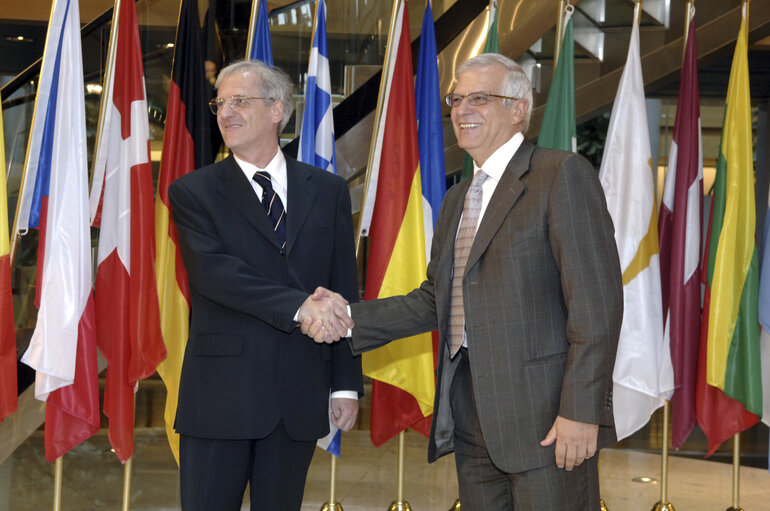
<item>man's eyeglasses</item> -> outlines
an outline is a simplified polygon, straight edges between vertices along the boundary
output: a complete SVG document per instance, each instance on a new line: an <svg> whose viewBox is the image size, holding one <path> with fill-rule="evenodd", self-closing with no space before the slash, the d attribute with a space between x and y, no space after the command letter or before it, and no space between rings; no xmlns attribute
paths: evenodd
<svg viewBox="0 0 770 511"><path fill-rule="evenodd" d="M521 98L512 97L482 92L474 92L467 95L462 95L453 93L449 94L445 97L446 104L451 107L459 106L464 98L467 98L468 102L471 106L481 106L487 104L490 98L496 98L512 100L517 100Z"/></svg>
<svg viewBox="0 0 770 511"><path fill-rule="evenodd" d="M257 97L236 96L232 96L228 98L217 97L210 100L208 104L211 111L215 116L226 102L230 108L235 111L241 111L250 105L251 100L255 100L259 99L272 101L275 98Z"/></svg>

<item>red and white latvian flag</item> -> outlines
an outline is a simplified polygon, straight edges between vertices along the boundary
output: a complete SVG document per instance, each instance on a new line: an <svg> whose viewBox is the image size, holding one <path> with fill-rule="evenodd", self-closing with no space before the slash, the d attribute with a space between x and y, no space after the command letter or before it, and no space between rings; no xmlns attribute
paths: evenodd
<svg viewBox="0 0 770 511"><path fill-rule="evenodd" d="M701 133L694 18L690 20L683 65L673 137L658 226L660 245L660 259L664 321L664 338L669 341L674 374L675 388L672 398L673 410L672 446L678 449L685 443L696 423L696 388L701 315L701 287L700 283L702 218L703 208Z"/></svg>
<svg viewBox="0 0 770 511"><path fill-rule="evenodd" d="M105 81L102 120L95 162L90 202L92 225L100 227L96 289L96 310L97 344L108 362L105 385L104 412L109 419L109 437L112 446L121 462L125 462L133 453L134 395L138 381L152 375L166 354L161 332L154 261L155 257L153 186L149 147L149 128L142 58L134 1L122 1L112 25L119 31L112 44Z"/></svg>

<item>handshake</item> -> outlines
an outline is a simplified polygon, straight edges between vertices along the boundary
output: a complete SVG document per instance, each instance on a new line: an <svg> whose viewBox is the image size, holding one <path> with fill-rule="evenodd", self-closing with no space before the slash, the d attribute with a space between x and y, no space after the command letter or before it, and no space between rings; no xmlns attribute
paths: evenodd
<svg viewBox="0 0 770 511"><path fill-rule="evenodd" d="M301 326L302 333L310 337L317 343L331 343L348 336L348 331L353 328L354 324L348 313L348 302L339 294L319 286L303 303L298 311L297 318Z"/></svg>

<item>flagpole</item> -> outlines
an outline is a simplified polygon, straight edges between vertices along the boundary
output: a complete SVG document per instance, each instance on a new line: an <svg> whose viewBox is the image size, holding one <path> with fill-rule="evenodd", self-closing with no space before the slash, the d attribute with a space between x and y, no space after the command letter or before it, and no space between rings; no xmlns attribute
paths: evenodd
<svg viewBox="0 0 770 511"><path fill-rule="evenodd" d="M250 18L248 35L246 51L245 58L248 59L251 54L251 50L253 46L254 40L254 29L256 25L256 21L258 16L259 6L260 0L252 0L252 6Z"/></svg>
<svg viewBox="0 0 770 511"><path fill-rule="evenodd" d="M62 490L63 468L63 455L55 459L54 466L54 488L53 511L61 511L61 496Z"/></svg>
<svg viewBox="0 0 770 511"><path fill-rule="evenodd" d="M101 138L107 108L108 108L107 102L110 98L108 94L105 94L113 80L114 68L114 56L116 52L120 9L120 4L121 0L115 0L115 4L113 8L113 13L110 37L104 79L100 101L100 108L93 155L92 161L91 178L91 187L93 184L93 179L95 174L94 170L97 164L97 159L100 152Z"/></svg>
<svg viewBox="0 0 770 511"><path fill-rule="evenodd" d="M335 455L328 453L331 457L330 476L330 495L329 500L321 506L321 511L344 511L340 503L336 501L335 489L336 487L336 474L337 460Z"/></svg>
<svg viewBox="0 0 770 511"><path fill-rule="evenodd" d="M407 501L403 500L404 473L405 471L405 429L398 433L398 477L397 500L391 503L391 504L387 511L411 511L411 507Z"/></svg>
<svg viewBox="0 0 770 511"><path fill-rule="evenodd" d="M130 491L132 479L133 455L128 459L124 465L124 486L123 490L122 511L129 511L130 507Z"/></svg>
<svg viewBox="0 0 770 511"><path fill-rule="evenodd" d="M561 48L564 28L565 10L567 4L567 0L559 0L559 7L555 39L555 45L553 62L552 77L555 73Z"/></svg>
<svg viewBox="0 0 770 511"><path fill-rule="evenodd" d="M743 511L739 504L740 496L740 433L736 433L733 438L734 439L733 454L733 467L732 490L732 506L726 510L728 511Z"/></svg>
<svg viewBox="0 0 770 511"><path fill-rule="evenodd" d="M390 67L390 62L392 57L391 52L397 16L401 0L394 0L385 57L382 69L382 76L379 89L377 105L375 115L373 133L371 140L361 204L359 211L359 221L356 230L356 258L358 258L362 235L360 228L370 184L371 172L374 162L374 154L380 127L382 109L386 88L383 83L387 76L387 71Z"/></svg>
<svg viewBox="0 0 770 511"><path fill-rule="evenodd" d="M687 0L684 34L683 40L682 59L683 64L686 52L687 42L689 35L689 28L690 22L694 16L694 0Z"/></svg>

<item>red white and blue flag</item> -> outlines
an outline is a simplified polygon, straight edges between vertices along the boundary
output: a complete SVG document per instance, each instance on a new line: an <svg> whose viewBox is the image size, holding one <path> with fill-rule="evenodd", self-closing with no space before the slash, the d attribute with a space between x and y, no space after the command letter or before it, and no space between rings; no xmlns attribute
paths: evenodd
<svg viewBox="0 0 770 511"><path fill-rule="evenodd" d="M35 393L38 400L47 400L45 438L47 459L53 460L91 436L99 429L99 407L93 297L91 283L91 252L88 210L88 181L84 88L78 0L54 0L46 42L21 191L17 225L19 231L25 233L30 227L39 229L36 306L40 309L29 347L21 360L36 371Z"/></svg>

